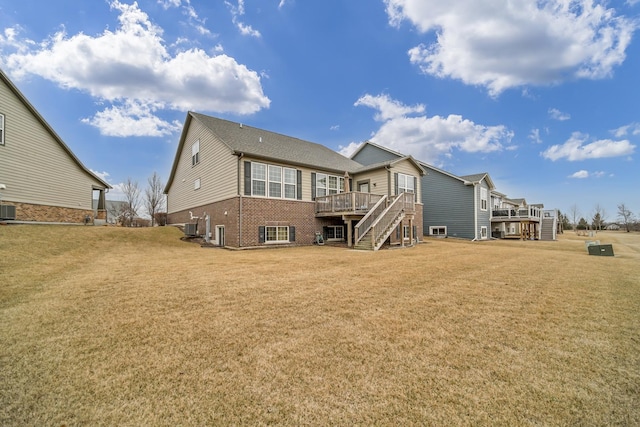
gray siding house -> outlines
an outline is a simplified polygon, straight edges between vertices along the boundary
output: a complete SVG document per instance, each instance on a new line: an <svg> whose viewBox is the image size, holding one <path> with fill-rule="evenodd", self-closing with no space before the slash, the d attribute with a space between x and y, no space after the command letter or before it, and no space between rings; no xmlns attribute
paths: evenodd
<svg viewBox="0 0 640 427"><path fill-rule="evenodd" d="M167 197L168 224L185 225L185 229L210 238L215 245L237 248L313 244L321 235L324 242L343 242L349 247L378 250L383 244L411 245L422 237L422 203L420 197L420 178L424 171L414 159L408 156L401 156L366 165L356 162L322 145L273 132L193 112L188 112L165 190Z"/></svg>
<svg viewBox="0 0 640 427"><path fill-rule="evenodd" d="M82 164L69 148L4 73L0 69L0 185L0 220L75 223L83 223L87 217L93 219L94 213L91 201L95 198L99 200L97 215L99 219L106 220L105 199L105 191L111 187Z"/></svg>
<svg viewBox="0 0 640 427"><path fill-rule="evenodd" d="M482 240L490 238L491 226L490 193L494 190L494 185L488 173L463 176L457 176L423 162L417 161L426 172L421 179L421 193L423 204L423 227L424 235L433 236L448 236L474 240ZM365 141L350 158L362 164L403 157L404 155L379 145Z"/></svg>

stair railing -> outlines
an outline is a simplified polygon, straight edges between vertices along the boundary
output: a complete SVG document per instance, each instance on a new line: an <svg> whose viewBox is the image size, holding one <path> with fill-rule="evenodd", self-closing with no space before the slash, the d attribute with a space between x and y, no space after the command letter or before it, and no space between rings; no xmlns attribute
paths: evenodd
<svg viewBox="0 0 640 427"><path fill-rule="evenodd" d="M381 237L404 210L405 206L405 198L402 196L396 196L390 205L376 218L371 226L372 231L371 234L371 240L372 246L375 250L379 247L377 243L380 237Z"/></svg>
<svg viewBox="0 0 640 427"><path fill-rule="evenodd" d="M367 232L371 227L373 223L386 208L387 195L386 195L376 202L376 203L355 226L355 245L365 236Z"/></svg>

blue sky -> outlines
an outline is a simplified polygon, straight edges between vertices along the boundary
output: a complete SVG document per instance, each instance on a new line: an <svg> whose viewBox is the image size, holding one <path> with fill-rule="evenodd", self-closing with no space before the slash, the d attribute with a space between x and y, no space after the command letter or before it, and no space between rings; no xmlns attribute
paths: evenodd
<svg viewBox="0 0 640 427"><path fill-rule="evenodd" d="M575 204L583 216L591 218L597 204L605 210L607 221L616 220L618 203L623 202L640 217L638 154L640 147L640 42L640 0L601 1L543 0L322 0L200 0L78 1L0 0L0 66L85 165L115 186L109 197L117 199L119 185L129 176L144 186L154 170L167 180L186 113L189 109L323 144L347 155L368 139L459 175L488 172L501 193L568 212Z"/></svg>

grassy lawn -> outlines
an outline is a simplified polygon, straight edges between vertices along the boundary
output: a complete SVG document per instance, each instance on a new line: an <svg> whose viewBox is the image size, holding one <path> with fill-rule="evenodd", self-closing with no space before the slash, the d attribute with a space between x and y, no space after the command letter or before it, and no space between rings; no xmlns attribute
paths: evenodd
<svg viewBox="0 0 640 427"><path fill-rule="evenodd" d="M588 257L583 238L567 232L556 242L495 241L476 243L445 239L429 240L415 248L362 252L326 246L253 251L206 249L179 240L181 233L175 228L127 229L108 227L0 226L0 425L367 425L640 425L640 234L602 232L595 238L613 245L616 257Z"/></svg>

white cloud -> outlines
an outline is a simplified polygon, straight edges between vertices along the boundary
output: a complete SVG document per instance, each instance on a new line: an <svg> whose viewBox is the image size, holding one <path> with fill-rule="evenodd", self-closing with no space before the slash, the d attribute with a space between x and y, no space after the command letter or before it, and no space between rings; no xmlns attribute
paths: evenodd
<svg viewBox="0 0 640 427"><path fill-rule="evenodd" d="M173 125L162 124L160 119L151 116L157 110L167 109L183 111L193 110L250 114L269 107L270 101L263 93L259 75L225 54L210 56L201 49L191 49L170 55L162 38L163 30L151 22L146 13L139 9L136 3L128 5L113 0L110 7L119 11L120 26L114 31L107 30L95 37L80 33L69 37L63 30L37 45L24 41L19 44L23 47L5 56L4 60L13 77L18 79L28 74L38 75L52 81L65 88L83 91L100 100L112 103L113 107L97 114L89 122L96 126L109 122L108 118L118 114L131 118L139 115L145 122L144 128L152 130L151 135L162 134ZM131 106L152 105L146 113L141 115ZM2 38L0 47L7 47L8 43ZM112 129L100 128L107 135ZM155 125L150 125L149 121L156 121ZM136 130L134 125L129 130Z"/></svg>
<svg viewBox="0 0 640 427"><path fill-rule="evenodd" d="M569 178L581 179L585 179L589 177L589 172L585 170L580 170L569 176Z"/></svg>
<svg viewBox="0 0 640 427"><path fill-rule="evenodd" d="M179 132L183 125L177 121L169 123L161 119L154 114L156 109L153 105L147 104L141 104L130 101L121 106L114 106L97 113L91 118L85 118L81 121L101 129L103 135L119 137L138 136L144 136L159 137L173 134Z"/></svg>
<svg viewBox="0 0 640 427"><path fill-rule="evenodd" d="M438 0L385 0L390 25L399 26L406 19L421 33L435 33L438 39L430 44L421 44L408 50L410 61L418 66L424 73L438 77L458 79L466 84L484 86L493 97L507 89L529 85L548 85L574 78L596 79L610 76L614 68L624 62L626 49L637 26L635 20L616 16L615 11L596 1L588 0L523 0L516 2L508 0L453 0L445 2Z"/></svg>
<svg viewBox="0 0 640 427"><path fill-rule="evenodd" d="M533 129L532 129L528 137L533 143L538 144L542 143L543 142L541 138L540 137L540 130L537 128Z"/></svg>
<svg viewBox="0 0 640 427"><path fill-rule="evenodd" d="M543 157L555 161L559 159L565 158L570 161L577 161L581 160L623 156L633 154L635 146L627 140L614 141L609 139L599 140L585 144L588 140L590 136L578 132L574 132L569 140L561 145L554 145L541 153Z"/></svg>
<svg viewBox="0 0 640 427"><path fill-rule="evenodd" d="M110 175L109 173L105 171L101 172L90 169L90 170L93 174L97 176L101 179L106 182L108 182L108 178Z"/></svg>
<svg viewBox="0 0 640 427"><path fill-rule="evenodd" d="M548 113L551 118L555 120L561 121L565 121L570 119L571 116L569 114L561 112L561 111L555 108L549 108Z"/></svg>
<svg viewBox="0 0 640 427"><path fill-rule="evenodd" d="M280 0L278 7L280 9L286 4L286 0Z"/></svg>
<svg viewBox="0 0 640 427"><path fill-rule="evenodd" d="M362 143L356 142L351 142L349 145L345 146L339 146L339 148L338 152L344 156L349 157L356 151L361 144Z"/></svg>
<svg viewBox="0 0 640 427"><path fill-rule="evenodd" d="M240 21L239 17L243 16L245 12L244 5L244 0L237 0L237 6L232 4L230 1L225 1L225 3L229 9L231 13L232 17L232 21L236 26L242 35L252 36L257 38L261 37L261 33L250 26Z"/></svg>
<svg viewBox="0 0 640 427"><path fill-rule="evenodd" d="M373 96L368 94L356 101L355 106L367 106L378 110L374 118L382 123L381 127L371 136L371 141L405 154L410 154L419 159L428 162L436 162L441 156L451 156L451 152L455 149L466 152L491 152L501 150L505 144L509 143L514 134L503 125L489 126L479 125L458 115L450 115L446 117L437 116L429 117L423 114L425 110L424 105L407 106L384 95ZM422 114L414 117L408 115Z"/></svg>
<svg viewBox="0 0 640 427"><path fill-rule="evenodd" d="M330 130L334 131L338 131L340 129L340 125L332 125L330 128Z"/></svg>
<svg viewBox="0 0 640 427"><path fill-rule="evenodd" d="M635 122L628 125L622 126L618 128L611 131L617 138L620 138L629 135L640 135L640 123Z"/></svg>

